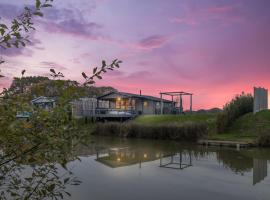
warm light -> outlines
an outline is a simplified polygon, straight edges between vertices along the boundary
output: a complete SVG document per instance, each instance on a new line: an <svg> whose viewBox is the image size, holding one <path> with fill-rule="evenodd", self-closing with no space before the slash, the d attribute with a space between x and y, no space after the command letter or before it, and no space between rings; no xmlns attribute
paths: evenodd
<svg viewBox="0 0 270 200"><path fill-rule="evenodd" d="M118 96L117 101L121 101L121 97L119 97Z"/></svg>
<svg viewBox="0 0 270 200"><path fill-rule="evenodd" d="M117 158L117 161L120 162L122 160L119 158Z"/></svg>
<svg viewBox="0 0 270 200"><path fill-rule="evenodd" d="M148 106L148 102L146 101L145 100L143 104L145 108L146 107Z"/></svg>
<svg viewBox="0 0 270 200"><path fill-rule="evenodd" d="M144 158L147 158L147 154L144 154Z"/></svg>

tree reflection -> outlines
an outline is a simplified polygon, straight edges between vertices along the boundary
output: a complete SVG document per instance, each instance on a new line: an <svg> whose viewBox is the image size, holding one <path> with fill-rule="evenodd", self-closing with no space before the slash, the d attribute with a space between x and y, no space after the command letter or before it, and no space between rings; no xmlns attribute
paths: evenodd
<svg viewBox="0 0 270 200"><path fill-rule="evenodd" d="M62 199L66 196L71 196L66 190L67 185L77 185L81 182L75 178L71 172L67 169L65 165L62 166L58 164L56 160L52 160L50 156L48 157L51 159L45 159L38 163L38 161L33 159L41 152L37 151L33 151L28 154L24 154L16 159L9 159L12 157L5 155L2 153L0 161L2 163L0 167L0 199L6 200L7 199L23 200L34 199Z"/></svg>

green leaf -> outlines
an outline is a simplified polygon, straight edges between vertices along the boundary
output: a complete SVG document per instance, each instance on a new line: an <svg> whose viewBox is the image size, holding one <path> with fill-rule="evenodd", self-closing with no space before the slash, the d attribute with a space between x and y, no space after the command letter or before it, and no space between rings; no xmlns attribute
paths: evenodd
<svg viewBox="0 0 270 200"><path fill-rule="evenodd" d="M0 34L3 36L5 32L6 31L2 28L0 28Z"/></svg>
<svg viewBox="0 0 270 200"><path fill-rule="evenodd" d="M0 27L4 29L8 29L8 27L4 24L0 24Z"/></svg>
<svg viewBox="0 0 270 200"><path fill-rule="evenodd" d="M103 59L102 64L102 68L106 67L106 63Z"/></svg>
<svg viewBox="0 0 270 200"><path fill-rule="evenodd" d="M41 5L41 1L40 0L36 0L36 8L39 9Z"/></svg>
<svg viewBox="0 0 270 200"><path fill-rule="evenodd" d="M48 191L51 192L54 190L55 186L55 184L53 184L48 187Z"/></svg>
<svg viewBox="0 0 270 200"><path fill-rule="evenodd" d="M55 75L56 73L54 69L50 69L50 72L54 73Z"/></svg>
<svg viewBox="0 0 270 200"><path fill-rule="evenodd" d="M97 72L97 68L96 66L93 70L93 74L95 74Z"/></svg>
<svg viewBox="0 0 270 200"><path fill-rule="evenodd" d="M82 76L86 79L89 77L83 72L82 71Z"/></svg>
<svg viewBox="0 0 270 200"><path fill-rule="evenodd" d="M65 184L71 179L69 178L65 178L64 180L64 184Z"/></svg>
<svg viewBox="0 0 270 200"><path fill-rule="evenodd" d="M95 81L93 80L91 80L85 83L91 85L95 83Z"/></svg>
<svg viewBox="0 0 270 200"><path fill-rule="evenodd" d="M52 5L50 4L44 4L40 7L52 7Z"/></svg>
<svg viewBox="0 0 270 200"><path fill-rule="evenodd" d="M33 14L38 16L43 17L43 13L38 11L36 12L33 13Z"/></svg>

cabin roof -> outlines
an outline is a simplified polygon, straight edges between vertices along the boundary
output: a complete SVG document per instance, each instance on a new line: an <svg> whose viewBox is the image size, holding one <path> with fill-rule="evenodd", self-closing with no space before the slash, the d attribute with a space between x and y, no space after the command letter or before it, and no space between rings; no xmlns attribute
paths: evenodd
<svg viewBox="0 0 270 200"><path fill-rule="evenodd" d="M114 99L114 97L109 97L110 95L115 94L121 97L134 98L145 99L157 102L160 102L161 100L160 98L146 95L142 95L129 93L123 92L118 92L112 91L114 92L110 92L106 94L99 96L98 99ZM163 98L163 102L171 103L171 101L164 99Z"/></svg>
<svg viewBox="0 0 270 200"><path fill-rule="evenodd" d="M31 103L35 104L44 103L51 103L57 101L53 98L51 97L47 97L41 96L39 97L38 97L32 100Z"/></svg>

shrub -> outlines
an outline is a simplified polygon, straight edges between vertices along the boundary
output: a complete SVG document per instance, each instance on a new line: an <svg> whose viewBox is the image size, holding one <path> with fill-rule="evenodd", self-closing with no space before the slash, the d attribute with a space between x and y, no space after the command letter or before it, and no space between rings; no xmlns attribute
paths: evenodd
<svg viewBox="0 0 270 200"><path fill-rule="evenodd" d="M253 112L253 98L251 94L246 94L242 93L241 95L238 95L234 98L228 103L224 106L223 111L223 112L218 115L217 118L217 129L218 133L223 133L235 120L243 115L247 114L245 113Z"/></svg>
<svg viewBox="0 0 270 200"><path fill-rule="evenodd" d="M257 143L260 145L258 146L269 147L270 147L270 129L267 127L263 127L265 128L260 129Z"/></svg>
<svg viewBox="0 0 270 200"><path fill-rule="evenodd" d="M133 138L157 139L166 139L182 141L196 141L201 138L207 134L207 125L204 123L190 123L192 122L187 123L177 124L155 125L144 125L133 123L122 123L111 122L107 123L98 123L94 132L94 134L98 135L109 136L115 136Z"/></svg>

